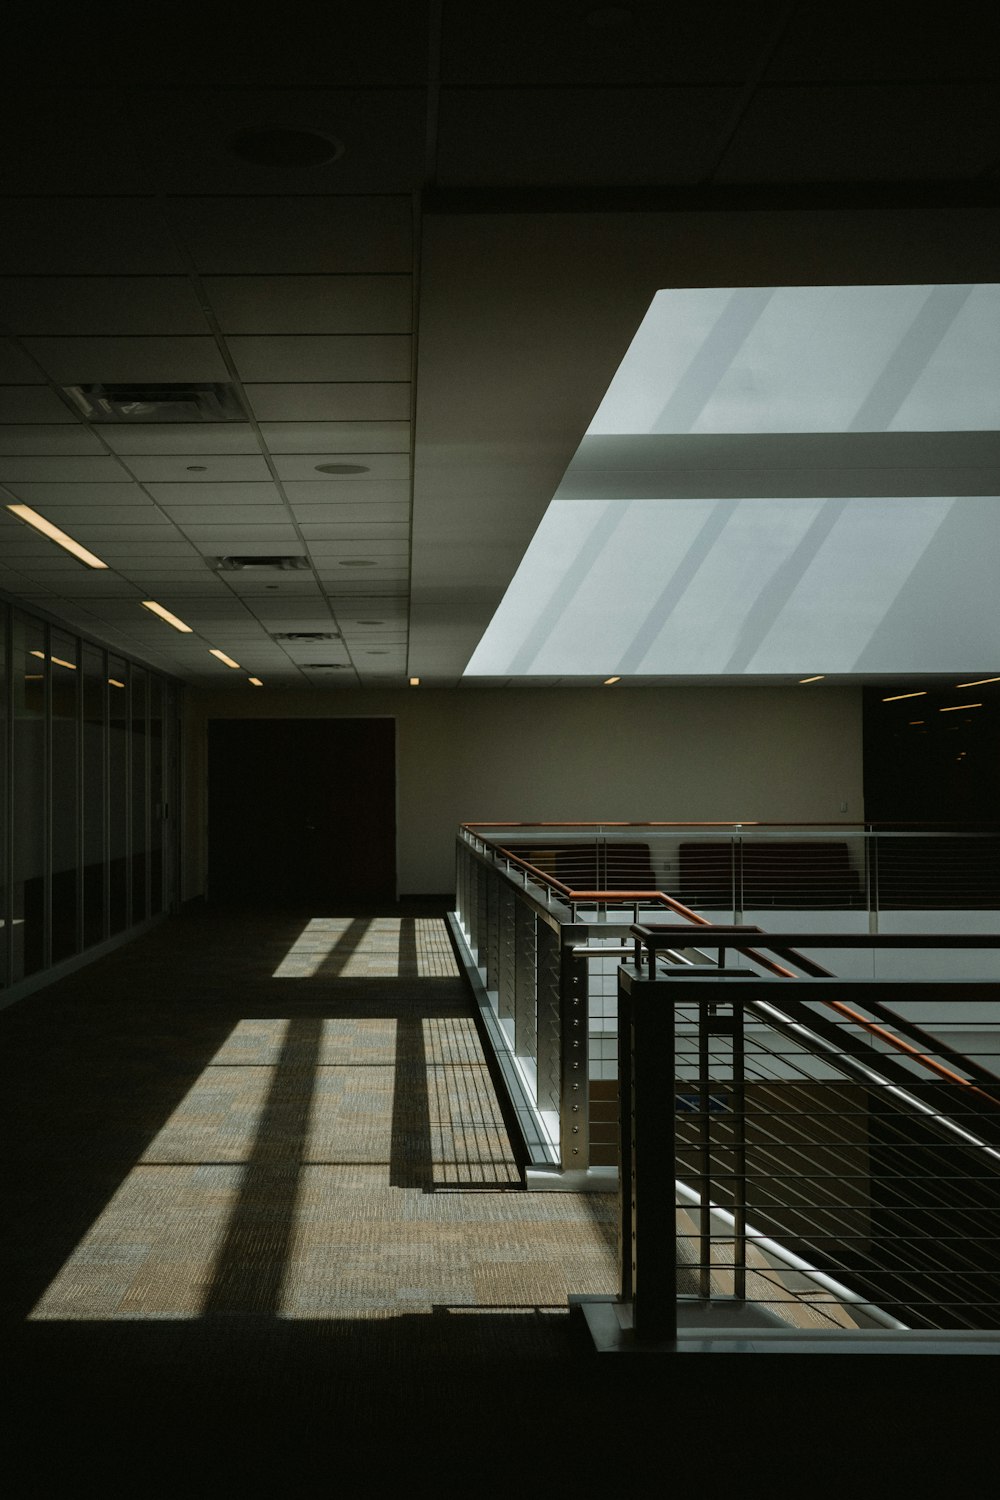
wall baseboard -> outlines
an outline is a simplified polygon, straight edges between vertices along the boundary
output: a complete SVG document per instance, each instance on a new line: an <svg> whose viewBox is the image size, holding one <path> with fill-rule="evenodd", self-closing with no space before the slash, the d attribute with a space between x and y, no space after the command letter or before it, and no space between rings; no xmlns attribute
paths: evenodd
<svg viewBox="0 0 1000 1500"><path fill-rule="evenodd" d="M43 989L82 968L151 930L166 920L169 913L162 913L88 948L83 952L39 972L0 992L0 1011L5 1008Z"/></svg>

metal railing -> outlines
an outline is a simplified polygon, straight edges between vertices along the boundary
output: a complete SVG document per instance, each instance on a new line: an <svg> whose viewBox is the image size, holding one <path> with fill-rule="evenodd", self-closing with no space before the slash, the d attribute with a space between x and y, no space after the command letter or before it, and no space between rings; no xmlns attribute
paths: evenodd
<svg viewBox="0 0 1000 1500"><path fill-rule="evenodd" d="M705 1302L752 1297L782 1315L801 1301L825 1307L838 1326L983 1329L1000 1328L1000 1077L1000 983L883 981L806 977L794 984L746 966L721 966L693 975L659 964L644 932L642 961L620 968L623 1154L629 1168L621 1173L622 1300L632 1304L635 1333L641 1339L671 1339L676 1333L678 1288ZM968 1057L907 1020L901 1008L917 1003L936 1010L958 1009L980 1055ZM706 937L723 953L746 944L746 934L714 931Z"/></svg>

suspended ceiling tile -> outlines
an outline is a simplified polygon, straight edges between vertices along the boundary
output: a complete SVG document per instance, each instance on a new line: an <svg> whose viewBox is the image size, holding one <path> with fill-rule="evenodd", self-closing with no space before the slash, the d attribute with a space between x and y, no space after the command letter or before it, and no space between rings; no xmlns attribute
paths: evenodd
<svg viewBox="0 0 1000 1500"><path fill-rule="evenodd" d="M352 477L318 482L285 481L284 488L289 500L297 512L300 507L350 502L363 504L384 503L409 503L410 489L408 480L384 480Z"/></svg>
<svg viewBox="0 0 1000 1500"><path fill-rule="evenodd" d="M129 575L143 581L145 587L147 578L166 577L179 580L189 578L194 582L200 579L204 582L204 575L213 571L211 565L188 543L183 542L176 544L159 544L145 547L140 556L129 558L128 567Z"/></svg>
<svg viewBox="0 0 1000 1500"><path fill-rule="evenodd" d="M820 82L841 79L866 80L995 77L1000 69L1000 37L995 8L989 5L962 6L956 13L942 6L922 13L919 25L901 25L899 13L892 7L873 7L864 0L839 0L836 27L814 6L799 7L784 32L767 69L767 79Z"/></svg>
<svg viewBox="0 0 1000 1500"><path fill-rule="evenodd" d="M395 420L408 418L410 406L410 386L406 383L345 383L299 383L247 384L245 389L256 416L264 421L329 420Z"/></svg>
<svg viewBox="0 0 1000 1500"><path fill-rule="evenodd" d="M4 232L0 239L0 273L13 275L78 274L184 274L186 266L155 200L135 198L11 198L5 207Z"/></svg>
<svg viewBox="0 0 1000 1500"><path fill-rule="evenodd" d="M146 514L142 507L134 505L119 506L111 505L69 505L51 506L45 508L45 518L74 535L78 535L82 526L114 528L121 523L136 523L137 517ZM150 503L147 508L151 520L162 520L156 508Z"/></svg>
<svg viewBox="0 0 1000 1500"><path fill-rule="evenodd" d="M150 499L139 486L131 483L84 483L19 481L16 485L18 498L28 505L45 510L47 505L70 506L89 506L105 504L151 508Z"/></svg>
<svg viewBox="0 0 1000 1500"><path fill-rule="evenodd" d="M143 382L230 381L229 372L213 338L195 336L154 338L144 337L112 338L32 338L25 340L25 345L52 379L61 384L92 382Z"/></svg>
<svg viewBox="0 0 1000 1500"><path fill-rule="evenodd" d="M104 543L102 550L108 560L118 557L127 558L136 564L165 565L172 571L188 571L205 566L204 561L190 542L186 541L179 532L174 531L172 540L143 539L139 542L114 540Z"/></svg>
<svg viewBox="0 0 1000 1500"><path fill-rule="evenodd" d="M60 582L59 591L69 597L78 597L92 596L97 599L104 598L127 597L139 598L140 592L134 585L119 577L113 572L95 571L90 569L82 570L78 573L67 575L66 579Z"/></svg>
<svg viewBox="0 0 1000 1500"><path fill-rule="evenodd" d="M217 456L201 455L193 458L189 452L182 455L164 455L154 456L130 455L126 462L127 469L138 481L177 483L194 492L207 484L225 482L269 481L271 476L266 460L259 454L238 454Z"/></svg>
<svg viewBox="0 0 1000 1500"><path fill-rule="evenodd" d="M408 559L408 540L368 536L355 538L317 539L307 538L310 552L314 558L319 559L334 556Z"/></svg>
<svg viewBox="0 0 1000 1500"><path fill-rule="evenodd" d="M13 384L24 383L44 383L44 377L33 360L10 339L0 337L0 382Z"/></svg>
<svg viewBox="0 0 1000 1500"><path fill-rule="evenodd" d="M362 594L369 592L372 586L372 580L356 583L339 577L324 582L328 588L331 596L335 594L347 596L353 593ZM391 598L408 596L409 590L408 580L405 576L399 579L386 578L379 581L378 586L384 596Z"/></svg>
<svg viewBox="0 0 1000 1500"><path fill-rule="evenodd" d="M975 177L993 166L1000 151L1000 101L996 84L978 81L961 84L902 84L892 88L877 86L771 87L757 91L716 174L718 182L756 183L764 173L773 182L862 181L909 181L925 179Z"/></svg>
<svg viewBox="0 0 1000 1500"><path fill-rule="evenodd" d="M330 276L205 278L203 284L222 331L230 335L279 334L408 334L412 324L412 281L410 276L373 275L363 276Z"/></svg>
<svg viewBox="0 0 1000 1500"><path fill-rule="evenodd" d="M274 505L280 503L281 499L278 489L272 481L258 482L239 482L203 483L198 487L197 504L225 506L230 505L239 506ZM157 502L166 506L191 506L196 502L189 483L147 483L148 492Z"/></svg>
<svg viewBox="0 0 1000 1500"><path fill-rule="evenodd" d="M177 576L164 570L145 572L130 564L127 569L129 578L141 588L145 597L165 602L164 595L189 598L213 597L225 589L225 583L206 568L197 574L183 572ZM183 616L184 611L176 611Z"/></svg>
<svg viewBox="0 0 1000 1500"><path fill-rule="evenodd" d="M282 504L244 506L234 504L221 506L205 505L167 505L162 507L176 524L186 531L193 527L224 527L230 533L237 527L279 524L286 528L288 524L288 511Z"/></svg>
<svg viewBox="0 0 1000 1500"><path fill-rule="evenodd" d="M102 435L113 450L121 455L151 454L192 456L218 454L259 454L260 446L252 427L242 423L214 423L210 424L140 424L118 427L102 427Z"/></svg>
<svg viewBox="0 0 1000 1500"><path fill-rule="evenodd" d="M158 185L168 193L258 193L262 195L313 195L410 192L421 185L427 95L423 89L287 89L272 92L266 88L206 90L175 87L161 91L147 90L143 97L144 130L141 151ZM238 131L291 128L317 134L330 143L334 159L304 166L268 165L246 161L228 144Z"/></svg>
<svg viewBox="0 0 1000 1500"><path fill-rule="evenodd" d="M76 423L76 418L56 393L45 385L0 386L0 423Z"/></svg>
<svg viewBox="0 0 1000 1500"><path fill-rule="evenodd" d="M396 542L402 544L401 550L405 552L408 548L410 529L408 522L379 524L366 521L341 524L332 523L306 524L299 526L302 534L310 544L311 549L314 541L340 542L357 541L359 545L364 545L364 539L368 538L375 542Z"/></svg>
<svg viewBox="0 0 1000 1500"><path fill-rule="evenodd" d="M409 526L410 508L408 502L383 502L378 500L369 502L331 502L320 505L292 505L293 514L302 525L304 534L308 526L378 526L388 524Z"/></svg>
<svg viewBox="0 0 1000 1500"><path fill-rule="evenodd" d="M36 277L0 278L0 319L18 335L207 335L210 329L190 283L185 277Z"/></svg>
<svg viewBox="0 0 1000 1500"><path fill-rule="evenodd" d="M326 454L387 452L392 453L409 453L411 440L409 420L383 421L378 420L298 422L292 420L280 422L262 422L260 431L272 454Z"/></svg>
<svg viewBox="0 0 1000 1500"><path fill-rule="evenodd" d="M250 382L327 382L408 381L411 373L410 358L411 342L409 336L383 335L328 335L229 337L228 345L241 379Z"/></svg>
<svg viewBox="0 0 1000 1500"><path fill-rule="evenodd" d="M288 596L320 596L319 584L311 571L291 571L277 575L269 573L259 573L253 570L245 572L234 572L227 577L228 586L238 595L265 596L272 595L275 601Z"/></svg>
<svg viewBox="0 0 1000 1500"><path fill-rule="evenodd" d="M204 555L223 555L234 550L243 551L245 542L262 542L273 543L298 542L296 531L290 523L232 526L216 526L198 524L186 526L183 531Z"/></svg>
<svg viewBox="0 0 1000 1500"><path fill-rule="evenodd" d="M697 183L710 171L740 92L735 87L670 88L445 90L441 97L438 144L439 181L447 185L652 185Z"/></svg>
<svg viewBox="0 0 1000 1500"><path fill-rule="evenodd" d="M21 426L0 424L0 454L7 456L33 455L41 457L60 455L99 455L104 453L103 445L91 430L78 421L56 426L37 424Z"/></svg>
<svg viewBox="0 0 1000 1500"><path fill-rule="evenodd" d="M86 523L74 525L73 534L75 538L88 544L93 543L98 551L100 542L106 541L120 544L131 541L137 542L144 546L150 541L174 539L178 534L172 523L164 519L155 511L151 511L151 517L137 523L124 523L117 521L112 524L107 523L91 524Z"/></svg>
<svg viewBox="0 0 1000 1500"><path fill-rule="evenodd" d="M407 273L411 272L412 210L409 196L276 198L242 197L174 199L169 210L188 246L198 269L205 273L241 273L255 275L278 273Z"/></svg>
<svg viewBox="0 0 1000 1500"><path fill-rule="evenodd" d="M81 455L83 456L23 457L0 457L0 482L83 482L107 484L131 484L131 477L116 459L108 455L101 456Z"/></svg>
<svg viewBox="0 0 1000 1500"><path fill-rule="evenodd" d="M343 460L329 453L276 456L274 461L277 474L283 480L306 482L329 481L331 476L320 471L317 466L339 462L364 469L364 473L337 475L336 480L349 479L354 481L397 480L408 482L410 471L409 453L368 453L358 452Z"/></svg>

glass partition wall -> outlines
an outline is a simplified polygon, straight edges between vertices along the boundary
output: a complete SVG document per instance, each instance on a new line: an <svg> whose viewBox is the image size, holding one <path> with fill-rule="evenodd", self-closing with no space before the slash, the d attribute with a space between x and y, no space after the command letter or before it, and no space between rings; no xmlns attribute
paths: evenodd
<svg viewBox="0 0 1000 1500"><path fill-rule="evenodd" d="M10 988L164 912L175 903L177 865L180 689L175 682L0 600L0 988Z"/></svg>

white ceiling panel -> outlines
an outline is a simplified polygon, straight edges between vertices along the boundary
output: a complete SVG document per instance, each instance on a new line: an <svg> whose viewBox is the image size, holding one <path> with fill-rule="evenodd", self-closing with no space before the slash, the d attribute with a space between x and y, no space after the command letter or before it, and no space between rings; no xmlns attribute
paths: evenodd
<svg viewBox="0 0 1000 1500"><path fill-rule="evenodd" d="M328 382L408 381L410 377L410 358L411 342L408 336L384 335L312 335L308 336L263 336L229 337L228 344L240 376L246 382Z"/></svg>
<svg viewBox="0 0 1000 1500"><path fill-rule="evenodd" d="M369 593L373 586L377 586L384 596L395 598L408 596L409 590L408 580L405 574L400 578L389 577L381 578L374 585L370 575L374 570L365 570L368 576L366 580L355 583L346 578L346 574L341 577L322 580L332 598L333 594L344 595Z"/></svg>
<svg viewBox="0 0 1000 1500"><path fill-rule="evenodd" d="M56 393L45 385L0 385L0 423L75 423L77 419Z"/></svg>
<svg viewBox="0 0 1000 1500"><path fill-rule="evenodd" d="M410 470L409 454L405 452L393 453L358 453L351 454L345 464L362 468L365 472L356 474L336 476L338 480L345 478L358 481L383 480L399 480L408 482ZM329 480L331 476L321 473L317 466L339 461L329 453L304 455L280 455L275 458L275 470L282 480L313 482Z"/></svg>
<svg viewBox="0 0 1000 1500"><path fill-rule="evenodd" d="M320 505L293 505L292 510L298 521L307 525L360 526L378 526L388 524L398 524L409 525L410 509L408 502L389 502L375 501L363 503L353 502L331 502Z"/></svg>
<svg viewBox="0 0 1000 1500"><path fill-rule="evenodd" d="M68 574L64 581L60 581L59 592L71 597L90 597L96 600L129 597L139 599L142 592L134 585L121 578L113 572L105 572L81 568L78 573Z"/></svg>
<svg viewBox="0 0 1000 1500"><path fill-rule="evenodd" d="M120 455L171 455L258 454L261 448L251 425L235 423L182 424L139 424L117 427L107 426L101 430L109 446Z"/></svg>
<svg viewBox="0 0 1000 1500"><path fill-rule="evenodd" d="M198 269L206 273L266 274L411 272L412 212L409 196L289 198L241 197L177 199L170 204L170 214L185 240Z"/></svg>
<svg viewBox="0 0 1000 1500"><path fill-rule="evenodd" d="M26 456L0 456L0 482L81 482L109 484L131 484L131 476L114 457L106 456Z"/></svg>
<svg viewBox="0 0 1000 1500"><path fill-rule="evenodd" d="M318 600L321 596L319 585L311 571L300 571L296 570L276 575L268 573L258 574L254 571L232 573L227 577L228 586L241 596L271 596L275 602L287 596L298 597L310 596ZM246 552L245 546L241 551Z"/></svg>
<svg viewBox="0 0 1000 1500"><path fill-rule="evenodd" d="M238 454L216 456L198 455L193 462L189 452L181 455L160 455L154 456L130 455L125 466L138 481L177 483L191 489L214 482L270 481L270 471L264 457L259 454Z"/></svg>
<svg viewBox="0 0 1000 1500"><path fill-rule="evenodd" d="M40 424L22 426L0 425L0 454L6 456L34 455L39 457L100 454L104 452L103 446L95 434L81 423L76 421L64 425L51 426Z"/></svg>
<svg viewBox="0 0 1000 1500"><path fill-rule="evenodd" d="M86 543L108 541L119 543L133 541L146 545L148 541L169 540L177 537L177 530L172 523L165 519L154 509L150 507L150 517L141 522L125 523L118 521L113 522L74 524L73 536Z"/></svg>
<svg viewBox="0 0 1000 1500"><path fill-rule="evenodd" d="M357 276L330 276L205 278L203 284L223 333L235 335L274 334L409 334L412 321L412 281L408 275L379 275Z"/></svg>
<svg viewBox="0 0 1000 1500"><path fill-rule="evenodd" d="M101 504L150 506L150 499L138 485L130 483L94 483L32 482L24 481L17 484L18 496L24 503L44 509L46 505L94 505Z"/></svg>
<svg viewBox="0 0 1000 1500"><path fill-rule="evenodd" d="M187 268L161 213L160 205L151 198L11 198L5 206L4 232L0 239L0 273L13 275L80 274L118 275L184 273Z"/></svg>
<svg viewBox="0 0 1000 1500"><path fill-rule="evenodd" d="M35 383L43 380L36 363L9 338L0 338L0 382L13 384L22 383Z"/></svg>
<svg viewBox="0 0 1000 1500"><path fill-rule="evenodd" d="M248 384L245 389L257 418L271 421L368 419L375 420L408 418L410 406L410 386L405 383L296 383Z"/></svg>
<svg viewBox="0 0 1000 1500"><path fill-rule="evenodd" d="M229 504L241 506L270 505L280 504L281 499L278 489L273 482L245 482L202 483L198 488L197 503L224 506ZM177 505L191 506L195 501L191 485L186 483L149 483L147 487L151 496L159 503L170 506Z"/></svg>
<svg viewBox="0 0 1000 1500"><path fill-rule="evenodd" d="M25 345L52 379L61 384L89 382L229 381L229 372L213 338L192 336L156 338L137 336L100 338L88 337L32 338L25 340Z"/></svg>
<svg viewBox="0 0 1000 1500"><path fill-rule="evenodd" d="M236 505L164 505L165 512L179 526L186 531L193 526L222 526L230 530L235 527L279 524L288 527L288 511L281 503L273 506L259 505L246 506Z"/></svg>
<svg viewBox="0 0 1000 1500"><path fill-rule="evenodd" d="M173 540L143 539L140 543L114 540L104 543L102 551L107 561L112 561L118 557L127 558L137 564L145 562L152 566L162 566L168 571L190 571L204 566L204 561L193 546L182 537L179 532L174 532Z"/></svg>
<svg viewBox="0 0 1000 1500"><path fill-rule="evenodd" d="M197 574L188 572L175 574L166 571L161 567L147 572L132 564L128 564L128 574L142 589L144 596L163 602L164 595L169 594L177 597L194 598L212 597L223 592L226 587L222 579L205 567ZM183 617L183 610L176 611Z"/></svg>
<svg viewBox="0 0 1000 1500"><path fill-rule="evenodd" d="M207 335L210 329L189 279L182 277L26 277L0 278L0 320L19 335Z"/></svg>
<svg viewBox="0 0 1000 1500"><path fill-rule="evenodd" d="M44 517L73 535L78 535L82 526L117 527L122 523L136 523L137 517L147 514L142 507L131 505L122 506L108 505L46 505ZM160 514L153 505L148 504L150 520L162 520Z"/></svg>
<svg viewBox="0 0 1000 1500"><path fill-rule="evenodd" d="M410 453L410 422L406 420L378 420L297 422L293 420L261 423L261 433L272 454L367 454L376 452Z"/></svg>

